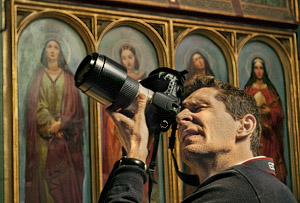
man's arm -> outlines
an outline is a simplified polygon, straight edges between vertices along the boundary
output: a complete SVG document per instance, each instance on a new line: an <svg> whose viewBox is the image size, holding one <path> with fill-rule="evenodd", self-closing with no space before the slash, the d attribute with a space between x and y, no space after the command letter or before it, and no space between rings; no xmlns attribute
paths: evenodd
<svg viewBox="0 0 300 203"><path fill-rule="evenodd" d="M114 203L112 202L116 202L133 203L131 202L141 203L143 199L143 186L147 179L146 171L136 166L126 165L128 166L122 166L116 170L113 178L111 186L106 197L105 202Z"/></svg>
<svg viewBox="0 0 300 203"><path fill-rule="evenodd" d="M147 102L145 95L139 94L136 101L136 112L132 118L130 118L117 111L113 111L109 108L106 110L114 121L119 133L117 135L120 142L127 153L127 162L125 161L121 164L119 168L115 171L109 190L105 198L105 202L142 202L143 198L143 186L147 179L147 175L144 167L148 153L148 147L147 149L149 134L148 129L146 123L145 114L145 110Z"/></svg>

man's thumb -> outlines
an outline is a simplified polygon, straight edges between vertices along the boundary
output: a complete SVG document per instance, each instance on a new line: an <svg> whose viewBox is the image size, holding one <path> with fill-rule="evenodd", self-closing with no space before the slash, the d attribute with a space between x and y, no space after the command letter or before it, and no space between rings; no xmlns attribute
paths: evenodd
<svg viewBox="0 0 300 203"><path fill-rule="evenodd" d="M146 105L147 103L147 99L145 95L141 93L139 95L138 93L137 100L137 114L144 114L145 112Z"/></svg>

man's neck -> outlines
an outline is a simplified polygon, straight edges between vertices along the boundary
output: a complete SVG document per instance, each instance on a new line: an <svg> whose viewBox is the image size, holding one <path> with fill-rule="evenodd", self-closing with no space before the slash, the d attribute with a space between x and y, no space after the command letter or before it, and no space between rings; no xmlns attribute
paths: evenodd
<svg viewBox="0 0 300 203"><path fill-rule="evenodd" d="M253 155L251 154L243 156L236 156L232 155L226 156L222 156L218 158L212 159L201 160L201 162L196 162L201 164L198 165L198 166L196 171L200 181L200 183L202 183L207 179L212 176L226 169L239 164L243 162L252 158L253 158Z"/></svg>

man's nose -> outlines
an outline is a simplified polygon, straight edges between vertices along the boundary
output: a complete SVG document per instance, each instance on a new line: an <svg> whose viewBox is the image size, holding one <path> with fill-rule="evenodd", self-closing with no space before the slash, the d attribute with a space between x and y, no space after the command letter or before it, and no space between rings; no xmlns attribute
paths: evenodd
<svg viewBox="0 0 300 203"><path fill-rule="evenodd" d="M176 120L178 124L182 124L184 122L188 121L192 121L193 119L191 113L188 109L186 109L182 110L179 114L177 114Z"/></svg>

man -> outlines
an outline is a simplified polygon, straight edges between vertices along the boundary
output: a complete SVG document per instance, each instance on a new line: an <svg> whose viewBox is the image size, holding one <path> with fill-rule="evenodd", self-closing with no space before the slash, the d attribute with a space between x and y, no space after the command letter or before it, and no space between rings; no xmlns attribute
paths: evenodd
<svg viewBox="0 0 300 203"><path fill-rule="evenodd" d="M297 202L289 189L276 178L273 161L266 157L258 156L259 142L261 130L260 115L254 99L242 90L234 87L229 84L221 82L211 76L197 78L185 88L187 96L183 103L183 108L177 117L181 156L183 161L198 174L200 184L193 194L182 202L252 202ZM109 112L121 132L119 139L129 155L121 161L121 166L116 171L106 201L111 202L142 202L143 185L147 178L143 165L148 154L148 129L146 125L144 112L147 102L144 95L140 94L137 99L137 111L133 118L129 118L118 112Z"/></svg>

